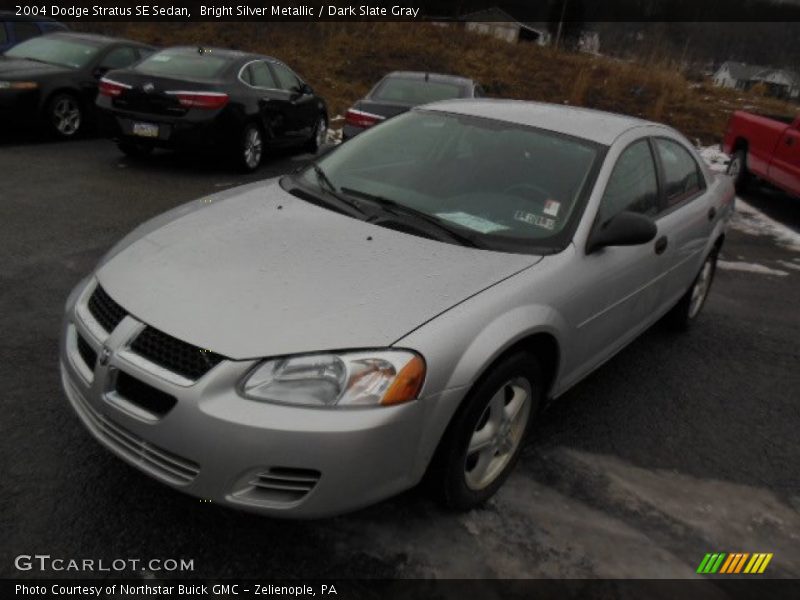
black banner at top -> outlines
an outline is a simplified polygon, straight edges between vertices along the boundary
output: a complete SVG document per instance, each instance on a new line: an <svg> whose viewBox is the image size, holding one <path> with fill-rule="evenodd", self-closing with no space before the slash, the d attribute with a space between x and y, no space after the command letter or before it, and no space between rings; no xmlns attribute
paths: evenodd
<svg viewBox="0 0 800 600"><path fill-rule="evenodd" d="M50 18L66 22L89 21L406 21L414 22L435 21L518 22L522 23L561 22L800 22L800 0L609 0L605 1L585 0L298 0L118 0L0 0L0 11L9 11L3 18Z"/></svg>

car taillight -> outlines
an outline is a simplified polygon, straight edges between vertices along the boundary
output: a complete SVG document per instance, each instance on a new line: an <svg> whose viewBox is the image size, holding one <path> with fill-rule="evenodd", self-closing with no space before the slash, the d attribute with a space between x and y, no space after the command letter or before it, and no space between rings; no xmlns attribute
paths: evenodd
<svg viewBox="0 0 800 600"><path fill-rule="evenodd" d="M368 128L373 126L379 122L385 119L385 117L351 108L346 112L345 119L346 124L357 127L364 128Z"/></svg>
<svg viewBox="0 0 800 600"><path fill-rule="evenodd" d="M125 84L106 78L102 78L99 83L99 94L105 96L113 98L120 96L126 89L132 89L130 85Z"/></svg>
<svg viewBox="0 0 800 600"><path fill-rule="evenodd" d="M223 107L228 103L229 99L228 94L219 92L191 91L175 91L166 93L176 97L181 105L187 108L214 109L218 109Z"/></svg>

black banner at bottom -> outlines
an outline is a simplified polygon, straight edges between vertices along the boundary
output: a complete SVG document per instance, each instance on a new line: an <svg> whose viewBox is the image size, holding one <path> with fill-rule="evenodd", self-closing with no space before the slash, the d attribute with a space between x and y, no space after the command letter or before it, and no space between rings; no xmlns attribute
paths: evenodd
<svg viewBox="0 0 800 600"><path fill-rule="evenodd" d="M101 598L112 599L153 598L233 598L250 599L269 598L286 600L301 598L348 600L353 599L398 600L449 600L584 599L663 600L764 599L777 600L800 597L800 580L709 577L695 580L461 580L300 580L286 581L225 579L221 580L118 580L102 579L60 580L50 579L28 580L3 580L1 598L54 598L65 599Z"/></svg>

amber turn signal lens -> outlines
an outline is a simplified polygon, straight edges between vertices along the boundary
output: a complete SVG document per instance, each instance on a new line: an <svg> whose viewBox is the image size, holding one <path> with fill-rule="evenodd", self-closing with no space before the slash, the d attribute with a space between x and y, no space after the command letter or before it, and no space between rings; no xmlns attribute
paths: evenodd
<svg viewBox="0 0 800 600"><path fill-rule="evenodd" d="M426 368L424 360L419 356L415 355L400 371L382 399L381 404L385 406L399 404L407 402L416 399L421 389L425 378Z"/></svg>

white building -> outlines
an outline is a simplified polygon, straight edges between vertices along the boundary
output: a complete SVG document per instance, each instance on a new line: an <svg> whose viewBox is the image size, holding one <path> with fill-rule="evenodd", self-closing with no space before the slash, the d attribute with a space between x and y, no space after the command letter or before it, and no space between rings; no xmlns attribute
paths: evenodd
<svg viewBox="0 0 800 600"><path fill-rule="evenodd" d="M711 77L717 86L742 90L748 90L758 83L765 85L770 96L781 98L795 99L800 98L800 74L790 69L779 69L730 61L725 61Z"/></svg>

